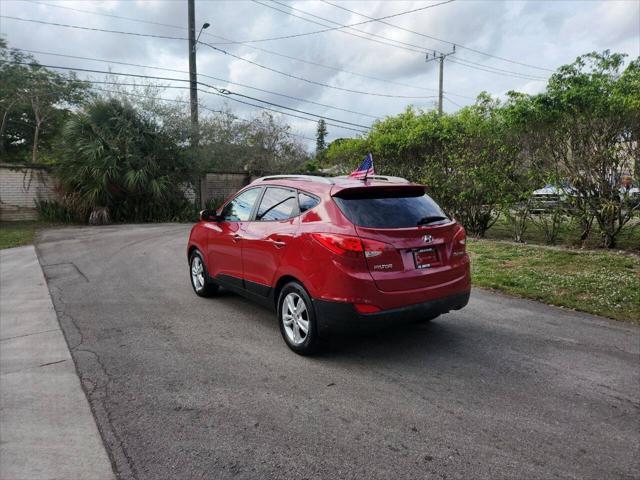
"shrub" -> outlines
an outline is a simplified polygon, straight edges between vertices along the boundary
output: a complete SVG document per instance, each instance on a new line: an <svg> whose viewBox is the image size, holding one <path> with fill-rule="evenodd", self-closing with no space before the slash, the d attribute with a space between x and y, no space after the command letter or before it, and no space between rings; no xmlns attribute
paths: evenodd
<svg viewBox="0 0 640 480"><path fill-rule="evenodd" d="M63 194L60 201L54 200L38 200L35 202L40 220L57 223L85 223L89 215L89 211L76 193Z"/></svg>
<svg viewBox="0 0 640 480"><path fill-rule="evenodd" d="M95 212L94 219L120 221L165 221L183 217L186 211L193 211L180 186L189 180L193 170L185 151L156 118L142 116L132 105L117 99L98 99L85 106L83 110L73 115L64 126L61 142L62 158L58 161L55 171L65 190L78 196L79 201L89 213Z"/></svg>

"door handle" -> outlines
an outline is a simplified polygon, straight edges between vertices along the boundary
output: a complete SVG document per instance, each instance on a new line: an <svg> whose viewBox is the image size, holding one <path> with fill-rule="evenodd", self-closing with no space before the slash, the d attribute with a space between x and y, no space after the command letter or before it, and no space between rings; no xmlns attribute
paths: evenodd
<svg viewBox="0 0 640 480"><path fill-rule="evenodd" d="M272 242L276 248L282 248L286 246L286 242L282 241L274 240Z"/></svg>
<svg viewBox="0 0 640 480"><path fill-rule="evenodd" d="M242 237L240 234L235 234L232 236L232 240L236 243L243 238Z"/></svg>

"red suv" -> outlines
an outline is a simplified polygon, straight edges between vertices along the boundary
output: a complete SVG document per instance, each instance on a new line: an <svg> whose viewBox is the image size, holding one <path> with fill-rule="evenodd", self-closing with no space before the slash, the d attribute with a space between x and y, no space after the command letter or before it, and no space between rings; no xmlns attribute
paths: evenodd
<svg viewBox="0 0 640 480"><path fill-rule="evenodd" d="M463 308L468 302L471 287L469 258L465 250L466 236L463 227L448 217L426 193L424 187L396 177L371 177L365 181L345 177L329 178L299 175L280 175L258 179L227 200L217 211L204 210L190 234L188 252L192 285L197 296L213 296L221 286L267 305L277 311L281 333L288 346L297 353L306 354L315 350L326 332L355 325L369 325L407 320L429 320L443 313Z"/></svg>

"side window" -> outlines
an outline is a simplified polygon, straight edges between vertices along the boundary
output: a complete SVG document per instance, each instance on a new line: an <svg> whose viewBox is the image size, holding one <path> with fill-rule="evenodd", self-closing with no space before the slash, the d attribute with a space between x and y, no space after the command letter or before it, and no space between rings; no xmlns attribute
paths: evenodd
<svg viewBox="0 0 640 480"><path fill-rule="evenodd" d="M319 200L316 198L300 192L298 196L300 213L303 213L319 204Z"/></svg>
<svg viewBox="0 0 640 480"><path fill-rule="evenodd" d="M261 188L254 188L241 193L225 206L221 214L225 221L248 221L250 217L253 207L260 192Z"/></svg>
<svg viewBox="0 0 640 480"><path fill-rule="evenodd" d="M296 195L294 191L282 188L269 187L267 188L259 206L255 221L271 221L287 219L297 214L297 208Z"/></svg>

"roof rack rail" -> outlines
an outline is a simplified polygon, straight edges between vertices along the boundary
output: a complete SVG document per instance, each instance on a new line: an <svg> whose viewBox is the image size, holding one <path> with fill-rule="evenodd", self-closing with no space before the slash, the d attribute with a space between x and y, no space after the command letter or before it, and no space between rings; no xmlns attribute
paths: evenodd
<svg viewBox="0 0 640 480"><path fill-rule="evenodd" d="M256 179L251 183L256 183L262 181L273 180L277 180L281 179L284 180L288 179L295 180L311 181L315 181L328 184L332 184L334 183L332 179L325 177L310 175L298 174L300 175L292 174L285 174L281 175L273 175L261 177Z"/></svg>
<svg viewBox="0 0 640 480"><path fill-rule="evenodd" d="M411 183L410 181L402 177L393 176L375 175L370 175L365 178L368 180L373 180L394 183ZM353 179L345 174L344 176L334 177L340 179Z"/></svg>

